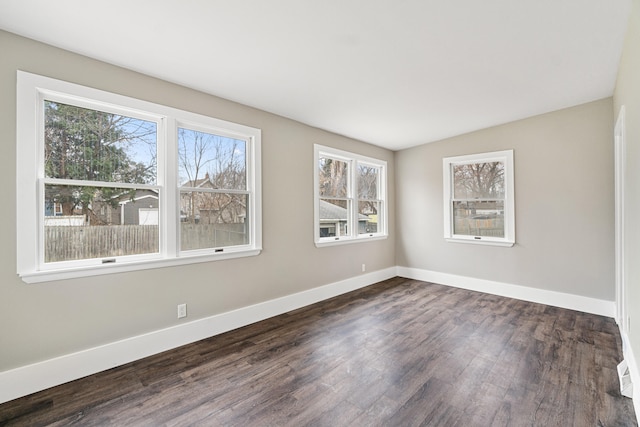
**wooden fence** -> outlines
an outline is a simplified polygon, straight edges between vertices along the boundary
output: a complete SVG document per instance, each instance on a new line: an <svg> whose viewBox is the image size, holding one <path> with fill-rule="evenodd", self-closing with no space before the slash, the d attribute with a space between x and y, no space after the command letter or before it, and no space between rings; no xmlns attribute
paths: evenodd
<svg viewBox="0 0 640 427"><path fill-rule="evenodd" d="M248 244L248 235L245 230L246 224L242 223L238 224L203 224L181 223L181 250L191 250L216 247L224 247Z"/></svg>
<svg viewBox="0 0 640 427"><path fill-rule="evenodd" d="M158 225L108 225L106 226L45 226L45 262L51 262L99 258L107 258L119 256L151 253L155 253L159 251ZM196 224L182 223L181 228L181 250L188 250L248 244L248 238L245 229L245 224Z"/></svg>
<svg viewBox="0 0 640 427"><path fill-rule="evenodd" d="M503 218L478 219L468 218L456 218L454 226L455 234L494 237L504 237L504 222Z"/></svg>

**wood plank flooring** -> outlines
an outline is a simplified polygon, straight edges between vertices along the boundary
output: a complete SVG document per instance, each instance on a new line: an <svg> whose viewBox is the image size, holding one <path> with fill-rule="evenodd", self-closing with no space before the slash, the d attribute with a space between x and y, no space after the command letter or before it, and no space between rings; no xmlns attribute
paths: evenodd
<svg viewBox="0 0 640 427"><path fill-rule="evenodd" d="M613 319L480 293L401 278L395 278L293 312L0 405L0 426L70 425L93 426L415 426L636 426L632 400L620 396L616 367L621 358L621 341Z"/></svg>

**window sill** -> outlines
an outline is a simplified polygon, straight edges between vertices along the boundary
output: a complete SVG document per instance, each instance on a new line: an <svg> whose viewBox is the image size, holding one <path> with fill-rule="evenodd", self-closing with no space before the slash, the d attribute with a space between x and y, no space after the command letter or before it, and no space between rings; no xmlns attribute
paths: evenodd
<svg viewBox="0 0 640 427"><path fill-rule="evenodd" d="M452 243L464 243L469 244L484 245L506 247L510 247L514 246L515 242L513 241L499 240L495 240L488 238L481 238L479 239L472 236L468 238L445 238L446 241Z"/></svg>
<svg viewBox="0 0 640 427"><path fill-rule="evenodd" d="M336 240L333 238L317 241L315 242L315 246L319 248L321 247L334 246L346 244L360 243L369 241L378 240L384 240L388 238L388 235L376 235L363 237L351 238L347 237L339 238Z"/></svg>
<svg viewBox="0 0 640 427"><path fill-rule="evenodd" d="M104 264L71 268L67 268L56 270L45 270L30 272L18 273L19 277L28 284L102 275L145 270L184 265L254 256L261 254L261 248L213 255L211 254L196 256L187 256L179 258L138 261Z"/></svg>

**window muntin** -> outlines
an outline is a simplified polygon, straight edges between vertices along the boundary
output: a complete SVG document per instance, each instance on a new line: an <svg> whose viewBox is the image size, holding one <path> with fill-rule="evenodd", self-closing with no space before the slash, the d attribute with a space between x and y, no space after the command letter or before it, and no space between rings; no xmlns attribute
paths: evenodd
<svg viewBox="0 0 640 427"><path fill-rule="evenodd" d="M250 224L246 222L247 214L250 207L249 191L247 189L247 151L248 141L215 133L215 131L205 131L179 127L178 132L180 199L180 251L187 251L248 245L250 241Z"/></svg>
<svg viewBox="0 0 640 427"><path fill-rule="evenodd" d="M382 171L381 167L373 165L362 164L358 164L357 171L358 199L358 233L361 235L372 235L377 233L379 224L379 212L383 205L382 201L379 197L380 179Z"/></svg>
<svg viewBox="0 0 640 427"><path fill-rule="evenodd" d="M505 193L504 176L505 163L501 161L458 164L452 165L453 180L454 184L453 193L453 216L454 222L453 229L454 235L485 236L504 238L504 197Z"/></svg>
<svg viewBox="0 0 640 427"><path fill-rule="evenodd" d="M143 227L123 222L120 214L122 201L135 197L136 188L121 188L119 184L146 184L158 191L156 167L158 131L159 122L105 110L106 106L89 108L71 104L74 100L66 100L60 95L48 94L43 96L37 108L42 109L44 117L42 136L44 143L44 177L41 182L44 187L44 211L42 237L43 252L41 260L44 268L50 268L53 263L58 263L55 268L64 267L64 262L132 255L159 253L158 227ZM51 206L59 206L59 212L49 210Z"/></svg>
<svg viewBox="0 0 640 427"><path fill-rule="evenodd" d="M315 152L315 241L317 246L356 241L365 239L386 237L386 162L331 148L315 145Z"/></svg>
<svg viewBox="0 0 640 427"><path fill-rule="evenodd" d="M349 188L350 182L351 162L335 158L323 154L319 157L318 166L318 177L319 181L318 188L320 196L318 215L319 213L320 231L322 237L328 237L339 238L342 236L348 236L349 226L349 219L352 214L352 206L353 204Z"/></svg>
<svg viewBox="0 0 640 427"><path fill-rule="evenodd" d="M515 241L514 207L513 200L513 154L512 149L500 152L444 158L445 236L447 240L511 246Z"/></svg>
<svg viewBox="0 0 640 427"><path fill-rule="evenodd" d="M17 193L18 273L27 283L156 267L256 255L261 250L260 130L172 108L18 71L18 133ZM216 139L226 141L218 145L219 153L204 150L202 158L211 174L222 169L227 171L214 180L211 188L182 187L181 173L188 171L180 160L179 133L184 141ZM185 190L207 195L211 203L201 206L209 222L218 209L217 217L224 223L226 237L215 238L211 232L204 230L198 238L182 230L181 195ZM78 250L90 237L99 243L97 248ZM220 156L223 148L231 149L231 157Z"/></svg>

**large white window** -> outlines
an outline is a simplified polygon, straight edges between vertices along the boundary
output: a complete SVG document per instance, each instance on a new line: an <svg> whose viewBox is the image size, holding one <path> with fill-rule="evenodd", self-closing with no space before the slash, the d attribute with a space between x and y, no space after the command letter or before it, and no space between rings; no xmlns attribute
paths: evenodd
<svg viewBox="0 0 640 427"><path fill-rule="evenodd" d="M17 101L17 270L24 281L33 282L255 255L261 251L260 130L168 107L23 72L18 72Z"/></svg>
<svg viewBox="0 0 640 427"><path fill-rule="evenodd" d="M315 178L314 183L314 206L315 212L314 233L316 246L321 246L362 241L387 237L386 162L344 151L318 145L314 145Z"/></svg>
<svg viewBox="0 0 640 427"><path fill-rule="evenodd" d="M511 246L515 243L514 190L513 167L513 150L443 158L444 204L444 236L448 241L506 246Z"/></svg>

